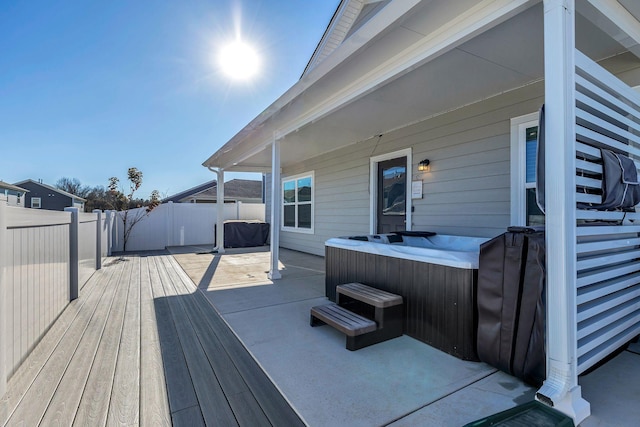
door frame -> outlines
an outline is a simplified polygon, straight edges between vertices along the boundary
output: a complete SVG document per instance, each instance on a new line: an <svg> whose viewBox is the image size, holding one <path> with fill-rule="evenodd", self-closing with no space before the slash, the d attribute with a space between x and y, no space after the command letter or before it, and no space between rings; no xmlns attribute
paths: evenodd
<svg viewBox="0 0 640 427"><path fill-rule="evenodd" d="M407 161L406 178L406 230L412 230L412 202L411 195L412 167L412 149L408 148L372 157L370 157L370 179L370 219L369 234L376 234L377 216L378 184L377 186L378 176L378 163L400 157L406 157Z"/></svg>

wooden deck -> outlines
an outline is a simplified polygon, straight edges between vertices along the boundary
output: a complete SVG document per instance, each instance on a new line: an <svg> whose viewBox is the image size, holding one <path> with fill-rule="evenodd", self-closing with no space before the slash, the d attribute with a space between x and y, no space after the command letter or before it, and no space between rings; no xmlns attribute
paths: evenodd
<svg viewBox="0 0 640 427"><path fill-rule="evenodd" d="M102 269L96 272L81 292L79 299L70 304L10 381L7 392L0 402L0 425L48 426L53 425L143 425L147 426L174 425L250 426L277 425L305 425L209 303L170 255L157 254L128 256L122 261L111 257Z"/></svg>

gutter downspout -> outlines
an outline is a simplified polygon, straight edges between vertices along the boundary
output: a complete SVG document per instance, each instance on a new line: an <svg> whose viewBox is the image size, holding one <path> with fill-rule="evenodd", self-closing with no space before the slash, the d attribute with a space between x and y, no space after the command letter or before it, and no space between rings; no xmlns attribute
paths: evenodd
<svg viewBox="0 0 640 427"><path fill-rule="evenodd" d="M215 245L212 252L221 254L225 253L224 248L224 170L221 168L213 168L208 165L208 169L217 175L217 182L216 186L217 191L216 202L217 206L216 239Z"/></svg>

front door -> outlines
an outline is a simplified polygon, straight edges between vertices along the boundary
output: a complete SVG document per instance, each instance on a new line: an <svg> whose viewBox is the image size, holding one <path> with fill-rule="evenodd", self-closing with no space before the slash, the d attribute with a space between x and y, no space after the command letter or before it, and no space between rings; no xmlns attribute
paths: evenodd
<svg viewBox="0 0 640 427"><path fill-rule="evenodd" d="M406 229L406 209L407 157L400 157L393 159L379 162L378 167L377 190L377 233L383 234Z"/></svg>

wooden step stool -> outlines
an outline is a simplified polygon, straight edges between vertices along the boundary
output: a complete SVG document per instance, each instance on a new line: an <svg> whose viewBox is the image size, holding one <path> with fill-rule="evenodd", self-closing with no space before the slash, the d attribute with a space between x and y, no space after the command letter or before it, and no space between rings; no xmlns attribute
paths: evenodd
<svg viewBox="0 0 640 427"><path fill-rule="evenodd" d="M390 339L401 336L403 332L403 300L401 296L384 291L359 283L350 283L336 286L336 303L311 307L310 323L312 327L327 324L346 334L346 348L352 351Z"/></svg>

